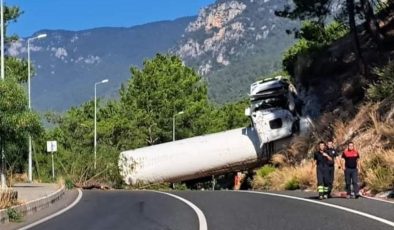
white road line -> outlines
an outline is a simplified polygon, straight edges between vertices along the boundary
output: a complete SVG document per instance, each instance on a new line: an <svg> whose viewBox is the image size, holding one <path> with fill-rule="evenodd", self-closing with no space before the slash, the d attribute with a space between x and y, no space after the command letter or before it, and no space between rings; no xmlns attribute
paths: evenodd
<svg viewBox="0 0 394 230"><path fill-rule="evenodd" d="M78 196L74 202L65 208L51 215L39 220L39 221L33 223L25 226L19 229L20 230L25 230L34 227L51 219L62 214L72 208L80 201L82 197L82 193L81 189L78 189Z"/></svg>
<svg viewBox="0 0 394 230"><path fill-rule="evenodd" d="M373 200L387 203L392 204L394 204L394 202L392 201L385 200L373 197L372 197L361 195L363 198L369 199Z"/></svg>
<svg viewBox="0 0 394 230"><path fill-rule="evenodd" d="M207 222L205 216L201 210L195 205L189 201L179 196L169 193L157 191L151 191L154 192L164 194L175 198L180 200L190 206L196 213L198 217L199 223L199 230L208 230Z"/></svg>
<svg viewBox="0 0 394 230"><path fill-rule="evenodd" d="M237 191L240 192L251 193L260 194L285 198L303 201L313 203L338 209L355 214L369 218L388 225L394 227L394 222L391 221L383 218L379 217L366 213L352 209L337 205L328 203L326 203L319 201L312 200L304 198L296 197L287 195L270 193L265 192L249 191Z"/></svg>

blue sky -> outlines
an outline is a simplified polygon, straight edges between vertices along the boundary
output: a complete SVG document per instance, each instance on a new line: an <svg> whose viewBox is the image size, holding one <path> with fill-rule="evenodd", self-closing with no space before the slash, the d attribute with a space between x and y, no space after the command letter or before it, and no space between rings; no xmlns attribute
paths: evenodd
<svg viewBox="0 0 394 230"><path fill-rule="evenodd" d="M23 37L31 36L35 32L42 29L53 29L80 30L98 27L108 26L119 27L128 27L132 26L160 20L170 20L185 16L197 15L199 9L214 2L214 0L4 0L5 4L10 5L18 5L24 12L17 22L10 25L8 33L10 34L15 33Z"/></svg>

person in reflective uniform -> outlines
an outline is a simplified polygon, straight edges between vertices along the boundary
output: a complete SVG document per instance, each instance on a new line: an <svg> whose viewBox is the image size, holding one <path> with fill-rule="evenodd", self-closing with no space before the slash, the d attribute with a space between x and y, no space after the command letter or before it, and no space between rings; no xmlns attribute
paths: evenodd
<svg viewBox="0 0 394 230"><path fill-rule="evenodd" d="M319 199L326 199L328 198L329 180L328 166L329 162L333 161L333 159L326 151L326 147L325 143L321 141L319 144L318 149L319 150L314 153L314 162L311 167L316 167L317 182L319 197Z"/></svg>

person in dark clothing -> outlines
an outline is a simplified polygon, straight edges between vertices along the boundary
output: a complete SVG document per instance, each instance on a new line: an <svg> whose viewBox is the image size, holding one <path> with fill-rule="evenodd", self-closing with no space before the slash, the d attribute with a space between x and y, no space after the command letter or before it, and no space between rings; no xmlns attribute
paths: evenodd
<svg viewBox="0 0 394 230"><path fill-rule="evenodd" d="M331 194L333 186L335 169L335 160L338 158L336 158L338 155L337 151L334 147L333 141L331 140L330 139L327 143L327 149L326 151L328 155L332 158L332 161L328 161L328 181L329 179L328 186L328 197L331 197ZM340 167L340 164L337 165Z"/></svg>
<svg viewBox="0 0 394 230"><path fill-rule="evenodd" d="M347 195L347 198L351 198L351 185L353 185L354 198L358 198L359 196L358 178L359 160L358 162L359 157L360 157L358 152L354 147L354 143L350 142L347 149L343 152L342 157L344 159L345 163L344 167L345 179Z"/></svg>
<svg viewBox="0 0 394 230"><path fill-rule="evenodd" d="M328 198L328 187L329 183L328 168L328 163L333 160L326 151L326 146L324 142L320 142L319 144L318 151L314 153L314 163L312 166L313 168L316 164L317 183L318 187L319 199L324 199Z"/></svg>

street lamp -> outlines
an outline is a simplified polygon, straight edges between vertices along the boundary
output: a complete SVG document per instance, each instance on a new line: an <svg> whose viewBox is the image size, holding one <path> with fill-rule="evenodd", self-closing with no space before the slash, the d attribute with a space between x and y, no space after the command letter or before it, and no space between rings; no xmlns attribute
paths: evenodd
<svg viewBox="0 0 394 230"><path fill-rule="evenodd" d="M1 35L1 80L4 80L4 11L3 0L1 0L0 5L1 5L0 10L1 11L0 15L1 27L0 31Z"/></svg>
<svg viewBox="0 0 394 230"><path fill-rule="evenodd" d="M173 116L173 141L175 141L175 119L177 115L180 115L184 113L184 111L180 111L182 112L179 112Z"/></svg>
<svg viewBox="0 0 394 230"><path fill-rule="evenodd" d="M30 111L31 109L31 79L30 81L31 75L31 71L30 48L30 42L35 41L33 40L41 39L47 37L47 34L39 34L38 36L30 38L27 40L27 44L28 62L28 107ZM28 142L29 147L28 166L29 166L28 171L28 176L29 182L32 182L32 141L30 133Z"/></svg>
<svg viewBox="0 0 394 230"><path fill-rule="evenodd" d="M97 85L106 83L110 80L106 79L105 79L99 82L96 82L94 85L94 169L96 169L97 149L97 98L97 89L96 91Z"/></svg>
<svg viewBox="0 0 394 230"><path fill-rule="evenodd" d="M0 3L0 24L1 22L0 31L1 35L0 36L1 37L0 41L1 45L0 46L1 52L0 65L1 65L0 69L1 80L4 80L4 13L3 0L1 0ZM1 188L4 189L6 188L5 173L4 175L5 165L5 155L4 150L2 144L0 148L1 150L1 159L2 165L0 178L1 180Z"/></svg>

